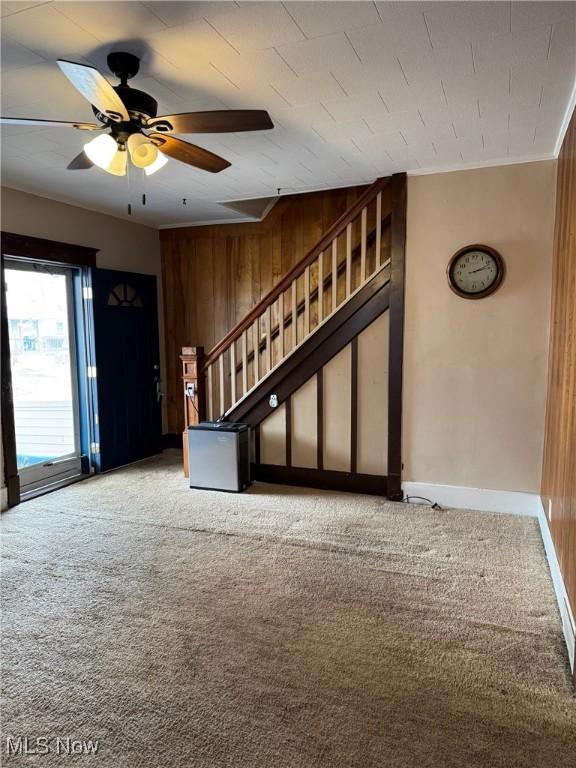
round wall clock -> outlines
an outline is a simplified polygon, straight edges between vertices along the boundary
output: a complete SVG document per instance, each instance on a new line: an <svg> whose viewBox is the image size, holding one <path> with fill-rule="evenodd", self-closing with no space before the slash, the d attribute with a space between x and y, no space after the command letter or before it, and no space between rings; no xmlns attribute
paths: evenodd
<svg viewBox="0 0 576 768"><path fill-rule="evenodd" d="M447 275L450 288L461 297L469 299L477 299L486 297L495 291L501 285L505 272L505 265L502 256L495 250L489 246L474 244L465 247L456 252L452 257L447 268Z"/></svg>

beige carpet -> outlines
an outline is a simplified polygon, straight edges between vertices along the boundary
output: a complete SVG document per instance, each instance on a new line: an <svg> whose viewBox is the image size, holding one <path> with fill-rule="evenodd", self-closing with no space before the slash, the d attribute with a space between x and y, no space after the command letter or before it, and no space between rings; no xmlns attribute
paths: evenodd
<svg viewBox="0 0 576 768"><path fill-rule="evenodd" d="M6 749L6 736L51 737L46 757L3 757L3 766L93 765L108 768L564 768L576 765L576 713L558 614L535 519L391 504L379 499L260 485L241 496L188 490L175 455L167 455L31 501L3 515L3 719L2 754ZM99 753L69 760L55 752L56 739L99 740Z"/></svg>

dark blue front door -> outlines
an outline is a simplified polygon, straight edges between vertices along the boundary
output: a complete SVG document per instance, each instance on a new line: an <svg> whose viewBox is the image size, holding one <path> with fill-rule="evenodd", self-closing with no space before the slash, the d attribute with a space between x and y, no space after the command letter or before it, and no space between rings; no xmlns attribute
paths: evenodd
<svg viewBox="0 0 576 768"><path fill-rule="evenodd" d="M98 470L103 471L156 454L161 451L161 406L159 394L159 352L156 280L154 276L112 270L94 269L92 274L93 307L97 393L97 410L98 416L96 430L100 453L94 457Z"/></svg>

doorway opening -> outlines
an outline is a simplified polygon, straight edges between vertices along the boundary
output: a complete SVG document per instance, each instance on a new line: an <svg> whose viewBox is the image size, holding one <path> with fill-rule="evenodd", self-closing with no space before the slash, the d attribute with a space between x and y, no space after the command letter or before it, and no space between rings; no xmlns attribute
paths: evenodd
<svg viewBox="0 0 576 768"><path fill-rule="evenodd" d="M5 258L6 308L9 338L17 470L20 480L21 499L61 484L83 474L81 414L75 296L74 283L80 279L80 269L44 263Z"/></svg>
<svg viewBox="0 0 576 768"><path fill-rule="evenodd" d="M96 249L2 231L0 283L0 316L2 476L2 506L10 506L96 472L104 472L162 451L161 385L159 355L157 289L156 276L101 268L96 266Z"/></svg>

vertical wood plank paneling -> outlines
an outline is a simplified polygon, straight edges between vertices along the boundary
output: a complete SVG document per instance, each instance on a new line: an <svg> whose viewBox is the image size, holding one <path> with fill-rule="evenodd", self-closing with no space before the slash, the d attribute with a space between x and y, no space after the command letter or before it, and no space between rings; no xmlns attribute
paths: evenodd
<svg viewBox="0 0 576 768"><path fill-rule="evenodd" d="M321 236L358 197L365 188L356 187L287 197L280 200L263 222L257 223L204 226L160 231L165 312L165 335L168 379L166 383L169 432L180 432L183 424L179 355L181 347L200 343L208 350L231 329L283 276L318 240Z"/></svg>
<svg viewBox="0 0 576 768"><path fill-rule="evenodd" d="M576 617L576 112L566 133L558 161L550 342L548 387L541 494L546 514L551 509L550 530L573 613Z"/></svg>

